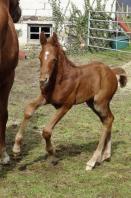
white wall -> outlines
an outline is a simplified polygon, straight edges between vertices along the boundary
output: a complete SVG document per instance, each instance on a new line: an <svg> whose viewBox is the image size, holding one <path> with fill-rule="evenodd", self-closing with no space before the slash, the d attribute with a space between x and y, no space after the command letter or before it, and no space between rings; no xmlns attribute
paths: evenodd
<svg viewBox="0 0 131 198"><path fill-rule="evenodd" d="M49 0L20 0L20 2L22 10L22 15L29 16L40 16L51 17L52 15L52 10L50 5L48 1ZM69 6L67 11L66 13L67 17L70 13L71 6L71 2L75 4L79 9L83 11L84 9L84 0L60 0L61 2L61 6L63 13L64 13L67 6L70 1L70 6ZM16 29L21 29L22 33L19 39L21 45L26 44L28 39L27 38L27 28L28 26L25 21L24 23L20 24L16 24ZM100 0L104 3L106 1L106 11L111 11L111 8L112 10L113 11L117 10L114 2L113 10L112 8L112 4L114 1L115 0ZM94 7L95 9L96 5L96 0L90 0L91 5L94 2L93 8ZM37 23L36 21L35 23Z"/></svg>
<svg viewBox="0 0 131 198"><path fill-rule="evenodd" d="M20 0L20 4L22 9L41 9L45 7L45 5L50 5L48 2L48 0Z"/></svg>
<svg viewBox="0 0 131 198"><path fill-rule="evenodd" d="M22 13L23 15L27 15L31 16L29 15L44 16L51 16L52 14L52 10L49 2L47 1L49 0L36 0L38 1L32 0L20 0L20 4L22 9ZM83 10L83 6L84 0L61 0L61 7L64 13L66 7L67 7L69 1L70 3L73 2L79 9ZM66 14L69 15L70 11L70 7L69 5L68 10Z"/></svg>
<svg viewBox="0 0 131 198"><path fill-rule="evenodd" d="M22 24L17 23L16 25L15 23L15 26L16 30L20 31L19 30L21 31L19 37L19 41L20 45L23 45L27 43L27 24L22 23Z"/></svg>
<svg viewBox="0 0 131 198"><path fill-rule="evenodd" d="M52 16L52 10L50 4L48 0L20 0L21 7L22 9L22 13L23 15L27 15L46 16ZM84 0L60 0L61 4L61 7L64 13L66 7L67 7L69 1L70 3L70 7L69 5L68 10L66 14L69 15L71 6L71 3L74 3L79 9L83 11L84 9ZM115 2L117 1L115 0L101 0L102 3L106 2L106 11L115 11L116 7ZM96 6L96 1L98 0L90 0L90 4L93 5L94 9ZM112 7L112 3L114 2L113 9ZM94 5L93 3L94 1Z"/></svg>
<svg viewBox="0 0 131 198"><path fill-rule="evenodd" d="M22 10L22 15L31 16L51 16L52 14L52 12L50 4L49 5L48 0L35 0L37 1L33 0L21 0L20 3Z"/></svg>

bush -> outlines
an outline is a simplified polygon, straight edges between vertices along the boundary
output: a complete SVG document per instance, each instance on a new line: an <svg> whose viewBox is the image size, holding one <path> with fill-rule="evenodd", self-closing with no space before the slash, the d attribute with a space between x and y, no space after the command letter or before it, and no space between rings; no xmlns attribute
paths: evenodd
<svg viewBox="0 0 131 198"><path fill-rule="evenodd" d="M110 15L104 12L103 13L95 12L96 11L104 11L105 9L106 3L102 4L101 0L97 0L97 5L95 9L90 5L90 0L84 0L84 9L83 13L74 3L71 3L70 16L67 17L66 14L68 7L66 9L64 13L63 12L61 8L61 4L60 0L50 0L51 5L53 10L53 18L55 25L55 30L59 36L63 30L65 39L67 37L66 41L66 45L65 47L69 50L81 51L83 49L87 49L88 31L88 27L89 9L91 12L91 17L92 19L101 20L107 20L112 19ZM111 38L111 33L109 32L94 30L90 30L90 36L95 37L103 38L108 39L106 38ZM90 44L93 45L97 46L108 47L110 42L109 41L92 38L91 40L90 38ZM91 28L109 29L109 24L104 21L100 22L95 21L91 21ZM68 24L65 24L65 21L68 21ZM68 5L69 7L69 2Z"/></svg>

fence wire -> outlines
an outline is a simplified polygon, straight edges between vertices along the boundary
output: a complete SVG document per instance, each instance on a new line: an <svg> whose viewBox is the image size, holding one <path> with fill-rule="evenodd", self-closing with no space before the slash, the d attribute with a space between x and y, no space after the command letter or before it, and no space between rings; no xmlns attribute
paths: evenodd
<svg viewBox="0 0 131 198"><path fill-rule="evenodd" d="M129 50L131 46L131 17L131 12L129 13L128 14L130 16L127 20L126 15L127 13L125 12L114 12L98 11L94 11L90 10L89 12L88 23L88 28L87 43L88 47L106 50L110 50L114 51L123 52L131 54L131 50ZM97 19L97 15L105 14L105 13L110 15L109 20L106 18L101 20L99 16ZM101 24L106 24L106 27L108 27L108 29L104 28L100 28ZM107 44L103 45L103 43L104 42ZM102 32L102 37L100 33L100 32Z"/></svg>

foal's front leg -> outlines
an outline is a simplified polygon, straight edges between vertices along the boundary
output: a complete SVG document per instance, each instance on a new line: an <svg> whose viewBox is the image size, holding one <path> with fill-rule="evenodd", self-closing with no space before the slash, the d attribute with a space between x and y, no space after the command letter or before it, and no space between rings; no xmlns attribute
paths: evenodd
<svg viewBox="0 0 131 198"><path fill-rule="evenodd" d="M58 109L56 113L53 117L49 123L43 130L43 131L42 135L46 142L46 151L47 151L49 155L51 155L55 154L55 152L52 145L51 140L52 131L55 126L64 115L68 112L71 107L67 106L63 106L59 109Z"/></svg>
<svg viewBox="0 0 131 198"><path fill-rule="evenodd" d="M39 107L47 103L46 102L46 101L44 97L42 96L44 95L41 95L39 96L34 100L30 103L29 103L25 109L24 114L24 118L20 126L18 133L16 135L15 139L15 143L13 147L13 150L14 154L19 154L21 150L21 146L23 138L24 131L26 126L28 122L32 116L33 114L38 108Z"/></svg>

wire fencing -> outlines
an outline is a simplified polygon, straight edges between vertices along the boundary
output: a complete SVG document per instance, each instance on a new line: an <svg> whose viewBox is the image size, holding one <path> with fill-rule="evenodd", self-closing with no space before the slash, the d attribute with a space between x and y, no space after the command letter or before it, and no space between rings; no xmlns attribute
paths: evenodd
<svg viewBox="0 0 131 198"><path fill-rule="evenodd" d="M128 12L128 17L124 16L126 15L126 12L116 12L98 11L94 11L90 10L89 12L88 19L88 29L87 42L87 46L91 48L95 48L99 50L99 49L117 51L121 52L130 53L131 55L131 11L129 14ZM100 16L106 13L108 15L109 13L109 15L108 19L103 17L101 20ZM99 18L98 16L99 14Z"/></svg>

